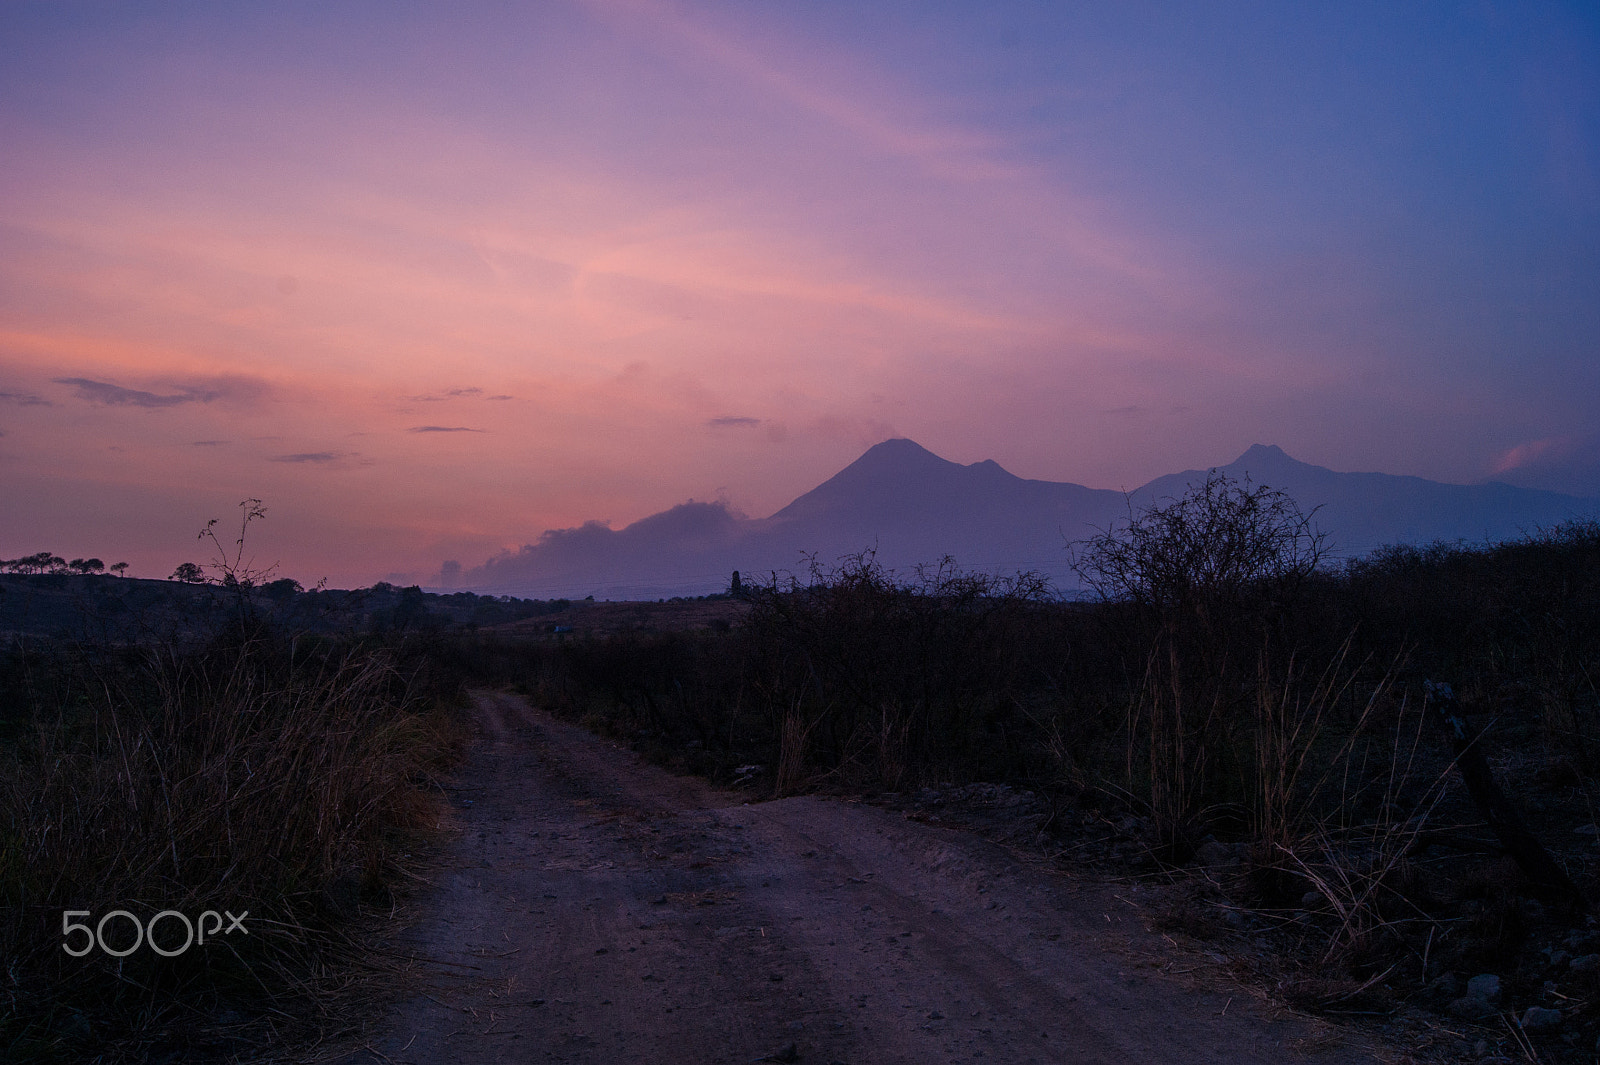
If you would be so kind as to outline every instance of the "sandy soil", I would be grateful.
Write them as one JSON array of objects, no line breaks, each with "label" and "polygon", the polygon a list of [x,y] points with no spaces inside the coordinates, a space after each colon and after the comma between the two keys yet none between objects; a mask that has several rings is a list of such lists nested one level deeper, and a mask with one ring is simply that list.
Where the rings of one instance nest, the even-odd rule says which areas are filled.
[{"label": "sandy soil", "polygon": [[478,694],[483,735],[455,793],[462,828],[401,946],[422,958],[426,984],[407,993],[367,1046],[344,1059],[355,1063],[512,1062],[749,1063],[762,1060],[857,1064],[902,1062],[1252,1063],[1373,1061],[1373,1052],[1342,1042],[1331,1029],[1262,1001],[1142,926],[1138,889],[1092,882],[1028,863],[968,832],[909,820],[902,814],[861,803],[808,797],[758,803],[646,765],[636,755],[534,710],[510,694]]}]

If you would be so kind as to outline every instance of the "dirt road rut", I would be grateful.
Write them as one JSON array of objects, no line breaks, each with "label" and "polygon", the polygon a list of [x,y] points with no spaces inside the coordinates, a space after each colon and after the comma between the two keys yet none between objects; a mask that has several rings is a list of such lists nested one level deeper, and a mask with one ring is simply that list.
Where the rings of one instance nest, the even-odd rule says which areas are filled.
[{"label": "dirt road rut", "polygon": [[764,1059],[854,1065],[942,1062],[1215,1063],[1372,1061],[1371,1055],[1335,1040],[1327,1030],[1237,991],[1195,989],[1165,941],[1141,928],[1134,890],[1088,883],[1028,864],[968,833],[915,822],[873,806],[820,798],[795,798],[756,804],[646,765],[633,754],[498,692],[475,696],[484,733],[455,793],[463,830],[403,946],[424,960],[427,987],[402,1001],[377,1038],[347,1062],[749,1063]]}]

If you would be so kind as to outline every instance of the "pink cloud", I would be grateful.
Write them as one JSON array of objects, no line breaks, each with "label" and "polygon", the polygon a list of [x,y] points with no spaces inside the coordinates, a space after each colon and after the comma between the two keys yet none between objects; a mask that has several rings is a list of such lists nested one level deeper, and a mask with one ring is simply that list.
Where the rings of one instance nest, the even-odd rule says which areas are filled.
[{"label": "pink cloud", "polygon": [[1578,438],[1567,436],[1545,438],[1524,442],[1506,450],[1497,457],[1490,468],[1490,475],[1495,476],[1537,464],[1541,462],[1568,457],[1573,453],[1578,443]]}]

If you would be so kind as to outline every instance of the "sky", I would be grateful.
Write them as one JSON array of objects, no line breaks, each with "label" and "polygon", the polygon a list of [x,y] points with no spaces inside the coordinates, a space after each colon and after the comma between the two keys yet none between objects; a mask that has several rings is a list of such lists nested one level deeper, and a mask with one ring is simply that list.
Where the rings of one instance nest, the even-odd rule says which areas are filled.
[{"label": "sky", "polygon": [[1019,476],[1128,489],[1172,471],[1227,463],[1258,441],[1322,466],[1600,494],[1600,9],[1591,3],[1169,3],[576,0],[492,3],[7,0],[0,8],[0,558],[38,551],[130,561],[133,576],[164,577],[181,560],[207,561],[196,532],[252,497],[267,505],[249,553],[304,583],[430,582],[446,558],[471,566],[553,528],[631,521],[695,498],[766,516],[887,437],[906,436],[953,462],[993,459]]}]

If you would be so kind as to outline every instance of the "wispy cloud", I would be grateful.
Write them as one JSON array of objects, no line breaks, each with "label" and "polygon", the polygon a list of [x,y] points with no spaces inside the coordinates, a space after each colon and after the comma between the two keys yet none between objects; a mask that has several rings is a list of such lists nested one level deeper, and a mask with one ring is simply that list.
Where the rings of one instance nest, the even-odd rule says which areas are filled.
[{"label": "wispy cloud", "polygon": [[191,442],[190,446],[197,447],[213,447],[226,445],[230,442],[226,440],[199,440]]},{"label": "wispy cloud", "polygon": [[[1100,413],[1109,416],[1124,418],[1141,418],[1154,415],[1159,415],[1163,412],[1151,407],[1139,404],[1133,404],[1118,407],[1101,409]],[[1175,404],[1164,409],[1164,414],[1174,416],[1187,413],[1190,409],[1187,405]]]},{"label": "wispy cloud", "polygon": [[482,397],[488,399],[501,400],[513,398],[507,395],[495,395],[485,396],[483,388],[475,387],[454,388],[432,393],[417,395],[409,397],[412,401],[423,402],[443,402],[453,399]]},{"label": "wispy cloud", "polygon": [[447,426],[425,425],[408,428],[407,432],[414,433],[481,433],[486,430],[457,426]]},{"label": "wispy cloud", "polygon": [[709,419],[706,424],[713,428],[740,428],[755,427],[761,425],[761,420],[753,417],[728,416]]},{"label": "wispy cloud", "polygon": [[1020,167],[1000,161],[998,138],[974,130],[944,127],[917,120],[902,110],[872,105],[845,87],[826,87],[815,72],[783,62],[783,57],[764,53],[728,34],[718,32],[710,23],[670,4],[645,0],[591,0],[591,8],[630,21],[645,20],[656,37],[668,37],[677,49],[687,44],[702,58],[746,80],[748,84],[782,98],[795,107],[838,125],[877,149],[915,160],[934,173],[964,181],[1004,179],[1018,175]]},{"label": "wispy cloud", "polygon": [[22,406],[54,406],[50,401],[35,394],[5,391],[0,391],[0,401],[9,402]]},{"label": "wispy cloud", "polygon": [[1493,465],[1490,472],[1492,476],[1503,474],[1529,465],[1560,451],[1567,450],[1562,446],[1568,442],[1557,438],[1546,438],[1527,442],[1514,446],[1503,453]]},{"label": "wispy cloud", "polygon": [[1488,478],[1506,478],[1512,483],[1525,487],[1538,488],[1582,496],[1600,497],[1600,433],[1590,432],[1557,435],[1525,441],[1500,453],[1489,468]]}]

